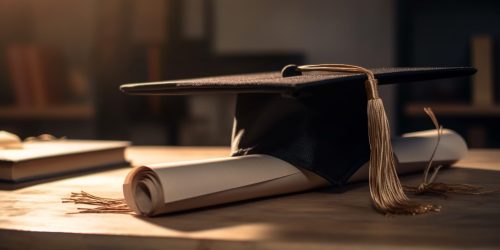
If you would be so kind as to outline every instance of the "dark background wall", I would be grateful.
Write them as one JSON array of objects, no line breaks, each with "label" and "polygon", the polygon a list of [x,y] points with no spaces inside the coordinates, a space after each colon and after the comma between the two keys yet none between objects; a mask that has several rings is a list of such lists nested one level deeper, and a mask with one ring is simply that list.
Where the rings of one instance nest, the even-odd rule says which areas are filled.
[{"label": "dark background wall", "polygon": [[398,2],[398,66],[472,66],[472,41],[475,36],[486,36],[492,41],[491,64],[493,71],[493,85],[492,94],[495,103],[488,105],[475,105],[472,96],[474,91],[472,78],[465,78],[441,80],[424,83],[415,83],[403,86],[399,90],[399,102],[400,128],[402,132],[420,129],[430,123],[423,113],[416,114],[413,107],[424,103],[435,108],[441,121],[445,126],[458,131],[466,138],[470,146],[479,147],[500,147],[500,136],[497,130],[500,124],[500,110],[497,105],[500,100],[500,80],[499,76],[500,68],[499,60],[500,56],[500,50],[496,49],[500,44],[500,3],[496,1],[481,0],[477,1],[449,1],[445,0],[431,1],[418,1],[407,0]]},{"label": "dark background wall", "polygon": [[[120,139],[132,140],[135,144],[208,145],[228,145],[235,97],[228,95],[179,97],[130,97],[118,92],[118,85],[129,82],[152,81],[223,74],[276,70],[289,63],[349,63],[372,67],[397,66],[451,66],[470,65],[470,37],[478,33],[491,35],[498,44],[498,4],[494,1],[481,1],[339,0],[290,0],[285,3],[279,0],[108,0],[0,0],[0,128],[17,133],[24,137],[45,132],[77,138]],[[432,128],[427,118],[409,111],[417,102],[450,104],[457,102],[470,109],[471,79],[462,79],[428,83],[409,84],[398,89],[394,86],[383,86],[382,92],[395,133]],[[17,66],[30,77],[40,75],[35,69],[14,62],[23,56],[8,57],[19,45],[36,48],[31,50],[58,54],[59,73],[51,73],[44,83],[38,83],[57,93],[63,93],[65,98],[46,104],[19,105],[18,86],[24,86],[20,78],[14,77]],[[451,115],[437,112],[444,125],[462,132],[470,140],[484,136],[474,146],[496,146],[492,127],[497,126],[497,109],[495,104],[486,115]],[[49,56],[30,56],[37,62],[33,65],[56,65]]]}]

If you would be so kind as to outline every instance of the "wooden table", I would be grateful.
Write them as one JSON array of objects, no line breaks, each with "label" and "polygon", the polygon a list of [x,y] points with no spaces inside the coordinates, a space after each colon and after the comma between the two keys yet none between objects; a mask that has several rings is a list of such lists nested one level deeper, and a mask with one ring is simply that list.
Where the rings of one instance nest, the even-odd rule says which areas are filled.
[{"label": "wooden table", "polygon": [[[439,197],[427,197],[421,198],[443,205],[442,212],[418,216],[385,216],[375,213],[370,204],[367,183],[353,185],[341,190],[330,189],[238,203],[154,218],[146,218],[122,214],[67,214],[76,210],[77,205],[61,203],[61,198],[67,196],[70,192],[83,190],[107,197],[120,197],[123,178],[130,169],[123,168],[48,182],[13,190],[0,190],[0,249],[9,248],[82,249],[100,248],[117,249],[273,249],[330,249],[337,247],[356,249],[367,247],[371,249],[430,248],[500,248],[500,194],[479,196],[451,195],[446,199]],[[472,150],[467,158],[451,169],[443,170],[438,177],[441,182],[482,184],[491,187],[500,185],[500,150]],[[229,149],[219,148],[132,147],[126,154],[136,165],[145,163],[207,158],[227,155]],[[404,184],[416,183],[422,177],[413,175],[402,178]]]}]

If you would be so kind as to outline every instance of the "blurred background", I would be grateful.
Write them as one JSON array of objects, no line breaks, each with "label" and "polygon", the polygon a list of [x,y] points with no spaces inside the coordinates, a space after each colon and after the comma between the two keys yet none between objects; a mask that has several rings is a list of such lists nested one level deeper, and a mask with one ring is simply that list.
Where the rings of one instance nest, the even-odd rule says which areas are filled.
[{"label": "blurred background", "polygon": [[398,0],[123,0],[0,0],[0,130],[6,130],[24,137],[45,133],[83,139],[131,139],[135,145],[229,145],[235,99],[232,95],[174,96],[126,96],[117,89],[123,83],[153,81],[214,75],[280,70],[285,64],[332,63],[346,63],[372,67],[405,66],[476,66],[481,72],[475,77],[381,87],[394,131],[398,133],[434,128],[422,109],[423,105],[433,107],[443,125],[461,133],[472,147],[500,147],[500,97],[499,66],[500,8],[498,1]]}]

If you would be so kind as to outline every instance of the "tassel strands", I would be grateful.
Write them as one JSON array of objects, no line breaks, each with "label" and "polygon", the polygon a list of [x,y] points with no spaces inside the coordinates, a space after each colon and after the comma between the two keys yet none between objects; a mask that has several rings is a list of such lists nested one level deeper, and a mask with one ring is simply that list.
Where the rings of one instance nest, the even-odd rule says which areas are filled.
[{"label": "tassel strands", "polygon": [[397,174],[396,169],[396,165],[393,152],[390,135],[390,130],[382,100],[378,98],[368,101],[368,117],[369,137],[371,150],[369,172],[369,179],[370,193],[372,198],[373,204],[378,211],[382,213],[403,214],[421,214],[433,211],[439,211],[440,207],[432,204],[420,204],[409,200],[404,191]]}]

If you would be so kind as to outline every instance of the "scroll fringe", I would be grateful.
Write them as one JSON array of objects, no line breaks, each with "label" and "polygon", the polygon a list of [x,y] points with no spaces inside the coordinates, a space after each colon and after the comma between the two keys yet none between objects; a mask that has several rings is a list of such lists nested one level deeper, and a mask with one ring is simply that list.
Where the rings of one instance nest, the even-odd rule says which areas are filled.
[{"label": "scroll fringe", "polygon": [[69,203],[90,205],[97,206],[90,208],[78,207],[77,210],[79,211],[70,213],[68,214],[87,213],[111,213],[128,214],[133,212],[128,206],[125,201],[125,199],[121,199],[105,198],[96,196],[91,194],[84,191],[78,192],[72,192],[70,197],[62,198],[62,203]]}]

